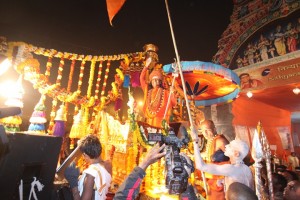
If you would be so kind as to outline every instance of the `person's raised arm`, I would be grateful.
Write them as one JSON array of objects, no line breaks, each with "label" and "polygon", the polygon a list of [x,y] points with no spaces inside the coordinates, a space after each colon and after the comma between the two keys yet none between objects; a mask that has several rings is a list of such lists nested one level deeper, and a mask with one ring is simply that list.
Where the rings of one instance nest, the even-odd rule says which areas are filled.
[{"label": "person's raised arm", "polygon": [[161,150],[163,150],[165,146],[165,144],[164,144],[161,146],[158,145],[160,144],[156,144],[155,146],[150,149],[147,153],[147,154],[143,160],[138,166],[139,167],[145,171],[149,165],[150,165],[156,162],[165,155],[165,152]]},{"label": "person's raised arm", "polygon": [[151,57],[147,58],[147,59],[145,63],[145,66],[142,70],[140,76],[140,80],[141,88],[144,90],[147,86],[148,82],[147,84],[146,75],[146,74],[149,68],[149,66],[152,61]]},{"label": "person's raised arm", "polygon": [[206,165],[201,156],[199,146],[198,144],[199,140],[198,135],[195,129],[195,128],[193,128],[194,130],[191,131],[191,135],[193,143],[194,149],[195,168],[199,170],[203,170],[203,169],[205,166]]},{"label": "person's raised arm", "polygon": [[141,163],[136,167],[133,170],[128,176],[126,179],[118,189],[114,197],[114,200],[133,199],[134,199],[138,196],[140,188],[140,186],[145,175],[145,171],[149,165],[150,165],[156,162],[160,159],[165,155],[165,152],[162,152],[165,147],[165,143],[161,146],[158,145],[160,144],[157,144],[149,150]]}]

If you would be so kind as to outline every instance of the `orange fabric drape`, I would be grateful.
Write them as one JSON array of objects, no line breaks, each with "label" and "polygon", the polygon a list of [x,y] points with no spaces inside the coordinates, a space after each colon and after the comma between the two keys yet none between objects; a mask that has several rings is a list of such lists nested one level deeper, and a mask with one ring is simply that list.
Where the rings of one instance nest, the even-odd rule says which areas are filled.
[{"label": "orange fabric drape", "polygon": [[283,149],[280,136],[279,136],[277,128],[282,126],[286,126],[291,127],[291,114],[289,111],[277,108],[278,107],[271,106],[255,100],[256,99],[250,99],[246,97],[238,97],[232,104],[232,112],[234,116],[233,125],[237,125],[251,127],[256,127],[258,122],[261,121],[263,129],[266,134],[269,144],[276,145],[277,147],[277,155],[282,156]]}]

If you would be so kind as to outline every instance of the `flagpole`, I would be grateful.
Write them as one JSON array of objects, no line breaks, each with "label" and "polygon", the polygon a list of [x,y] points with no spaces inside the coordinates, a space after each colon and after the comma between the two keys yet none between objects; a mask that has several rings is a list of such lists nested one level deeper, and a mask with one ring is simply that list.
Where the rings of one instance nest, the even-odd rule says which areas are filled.
[{"label": "flagpole", "polygon": [[[187,109],[188,115],[189,116],[190,128],[192,132],[196,131],[194,127],[194,125],[192,119],[190,108],[188,101],[186,90],[185,83],[182,71],[180,59],[177,48],[175,37],[174,33],[169,9],[168,2],[169,1],[165,0],[166,7],[169,23],[172,39],[175,52],[177,64],[178,69],[181,79],[182,86]],[[206,179],[202,170],[201,172],[204,185],[204,188],[207,194],[208,191],[207,190]],[[192,134],[194,134],[193,132]]]}]

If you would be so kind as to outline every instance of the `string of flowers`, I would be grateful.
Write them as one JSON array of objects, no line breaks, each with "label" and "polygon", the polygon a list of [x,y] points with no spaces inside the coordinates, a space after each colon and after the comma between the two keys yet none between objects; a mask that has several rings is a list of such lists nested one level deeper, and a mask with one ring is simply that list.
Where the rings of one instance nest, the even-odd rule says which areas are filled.
[{"label": "string of flowers", "polygon": [[[76,61],[74,58],[71,62],[69,77],[67,87],[67,93],[70,93],[71,92],[71,88],[73,80],[73,78],[74,70]],[[66,112],[68,112],[68,103],[67,101],[65,105],[66,109]]]},{"label": "string of flowers", "polygon": [[[97,81],[96,79],[95,93],[94,98],[96,103],[98,103],[99,96],[99,92],[101,77],[102,73],[103,61],[100,61],[98,68]],[[92,118],[93,119],[95,119],[96,113],[96,109],[93,109]]]},{"label": "string of flowers", "polygon": [[[94,98],[92,97],[91,96],[92,87],[93,85],[94,75],[96,63],[93,59],[91,62],[90,70],[90,74],[88,84],[87,94],[87,98],[89,101],[88,105],[85,105],[84,112],[83,123],[83,125],[86,129],[88,126],[89,111],[89,107],[93,106],[94,102]],[[92,121],[91,123],[93,123]]]},{"label": "string of flowers", "polygon": [[[85,65],[86,61],[84,58],[81,62],[80,67],[79,77],[78,80],[77,91],[80,95],[81,91],[81,88],[83,80]],[[79,139],[82,136],[86,134],[84,133],[86,129],[84,128],[81,129],[81,134],[82,134],[81,136],[77,135],[75,136],[77,137],[72,137],[71,133],[70,136],[69,136],[71,140],[70,145],[71,146],[73,146],[75,143],[75,139]],[[79,107],[77,104],[74,109],[74,115],[77,115],[79,112]],[[85,112],[84,107],[81,107],[83,115],[82,121],[83,125],[85,123],[84,120],[84,114]],[[80,125],[81,127],[81,124]]]},{"label": "string of flowers", "polygon": [[88,100],[91,96],[91,93],[93,84],[95,69],[96,62],[95,61],[91,61],[90,72],[89,80],[88,83],[87,96]]},{"label": "string of flowers", "polygon": [[81,92],[82,81],[83,79],[84,73],[84,69],[86,61],[87,60],[82,60],[80,67],[80,70],[79,77],[77,90]]},{"label": "string of flowers", "polygon": [[6,54],[6,56],[10,59],[8,60],[13,60],[13,53],[14,47],[18,47],[23,46],[27,43],[21,42],[8,42],[8,48]]},{"label": "string of flowers", "polygon": [[[55,97],[52,102],[52,107],[50,117],[50,119],[48,131],[51,134],[53,134],[54,120],[56,114],[57,106],[57,100]],[[56,80],[56,84],[59,88],[61,85],[62,73],[64,65],[64,59],[62,56],[59,64],[58,73]]]},{"label": "string of flowers", "polygon": [[49,52],[53,52],[54,50],[53,57],[55,57],[59,58],[63,57],[66,59],[71,59],[68,57],[73,57],[71,58],[77,60],[81,60],[85,59],[87,61],[95,60],[96,62],[101,61],[109,61],[107,60],[114,61],[119,60],[130,57],[133,57],[138,54],[139,55],[140,55],[144,52],[139,52],[123,54],[111,55],[99,55],[95,56],[89,55],[80,55],[73,53],[65,52],[61,52],[51,49],[47,49],[39,47],[33,46],[35,45],[28,44],[30,52],[35,53],[33,54],[47,56],[49,55]]},{"label": "string of flowers", "polygon": [[46,69],[45,74],[46,79],[48,82],[50,75],[50,71],[52,66],[52,62],[53,56],[51,55],[49,55],[46,65]]},{"label": "string of flowers", "polygon": [[105,71],[104,82],[102,87],[101,96],[104,96],[105,90],[106,89],[108,76],[110,69],[111,64],[109,60],[107,63],[107,67]]},{"label": "string of flowers", "polygon": [[99,94],[99,90],[101,78],[102,73],[103,61],[100,61],[98,72],[96,83],[95,94],[95,98],[96,100],[100,97],[98,96]]},{"label": "string of flowers", "polygon": [[63,69],[64,65],[64,57],[61,57],[60,64],[59,62],[58,75],[56,80],[56,84],[59,86],[61,86],[61,82]]},{"label": "string of flowers", "polygon": [[[82,60],[80,65],[80,69],[78,81],[77,90],[79,94],[81,93],[82,79],[83,81],[84,71],[86,61],[84,60]],[[74,111],[74,115],[75,115],[77,114],[79,109],[78,106],[75,106]]]},{"label": "string of flowers", "polygon": [[53,134],[54,120],[56,114],[57,106],[57,99],[55,98],[53,98],[52,102],[52,106],[51,110],[50,115],[49,125],[47,130],[48,134],[52,135]]}]

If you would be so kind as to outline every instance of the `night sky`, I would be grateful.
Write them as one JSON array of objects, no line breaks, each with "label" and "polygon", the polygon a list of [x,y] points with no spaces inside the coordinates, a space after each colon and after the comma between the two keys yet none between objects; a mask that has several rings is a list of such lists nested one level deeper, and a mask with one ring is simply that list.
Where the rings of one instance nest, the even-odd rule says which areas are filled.
[{"label": "night sky", "polygon": [[[171,35],[165,2],[164,0],[127,0],[113,21],[113,27],[109,23],[105,0],[5,0],[1,0],[0,9],[0,35],[6,37],[8,41],[20,41],[32,44],[35,46],[51,49],[55,49],[59,51],[79,54],[102,55],[111,55],[137,52],[142,51],[144,44],[153,43],[159,47],[158,55],[162,64],[168,64],[173,62],[176,56]],[[219,0],[215,1],[201,0],[170,0],[168,1],[174,33],[178,51],[181,60],[192,61],[197,60],[210,62],[213,56],[217,51],[217,43],[226,28],[230,22],[230,17],[233,10],[233,5],[232,0]]]},{"label": "night sky", "polygon": [[[161,62],[165,64],[172,62],[175,56],[167,14],[166,8],[164,0],[127,0],[121,10],[115,17],[113,21],[113,28],[109,23],[106,8],[106,0],[28,0],[24,1],[20,0],[1,0],[0,13],[0,34],[7,37],[9,41],[23,41],[37,46],[75,53],[81,54],[104,55],[111,54],[128,53],[141,51],[144,44],[151,43],[156,44],[159,48],[159,54]],[[193,60],[210,61],[212,57],[217,51],[217,42],[222,33],[230,22],[230,18],[233,8],[232,0],[220,0],[216,1],[198,0],[168,0],[176,42],[181,60]]]}]

